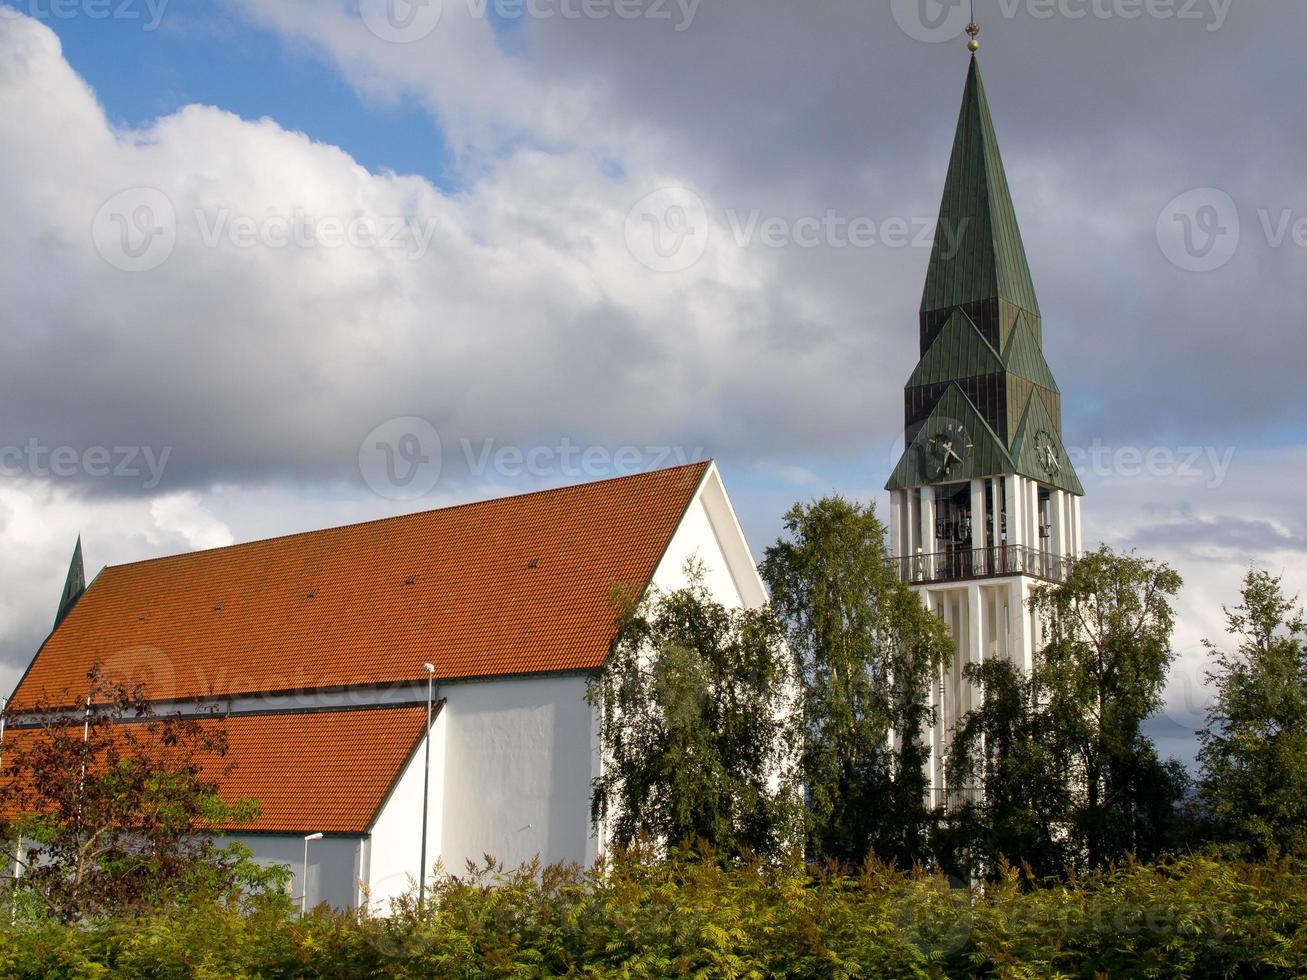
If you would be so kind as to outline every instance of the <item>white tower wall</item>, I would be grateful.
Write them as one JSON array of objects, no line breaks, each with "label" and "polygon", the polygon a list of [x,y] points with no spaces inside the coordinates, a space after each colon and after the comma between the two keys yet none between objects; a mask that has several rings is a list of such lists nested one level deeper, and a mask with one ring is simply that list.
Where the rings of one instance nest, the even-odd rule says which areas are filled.
[{"label": "white tower wall", "polygon": [[[969,538],[951,545],[937,536],[937,486],[926,486],[893,491],[890,509],[890,545],[897,567],[929,609],[944,621],[957,647],[957,657],[938,677],[931,693],[937,720],[928,733],[932,805],[945,804],[948,793],[945,763],[954,732],[968,712],[980,706],[982,693],[964,678],[964,667],[998,657],[1009,660],[1028,673],[1032,668],[1039,638],[1036,620],[1028,605],[1032,590],[1040,584],[1061,580],[1081,547],[1079,497],[1016,474],[969,481],[971,521]],[[1041,488],[1047,497],[1046,510],[1041,505]]]}]

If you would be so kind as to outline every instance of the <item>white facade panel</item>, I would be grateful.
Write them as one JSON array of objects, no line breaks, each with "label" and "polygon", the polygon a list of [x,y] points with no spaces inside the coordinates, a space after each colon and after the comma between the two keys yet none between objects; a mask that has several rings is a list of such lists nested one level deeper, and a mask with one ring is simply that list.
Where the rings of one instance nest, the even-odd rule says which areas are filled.
[{"label": "white facade panel", "polygon": [[[426,765],[425,742],[420,742],[381,808],[372,827],[366,875],[369,908],[384,914],[388,910],[390,901],[416,886],[420,869],[424,774]],[[427,831],[427,866],[425,870],[429,880],[441,853],[447,721],[443,708],[433,722],[431,731],[430,780]]]},{"label": "white facade panel", "polygon": [[447,871],[463,874],[468,860],[479,864],[487,853],[510,868],[539,856],[544,863],[587,861],[591,853],[589,809],[592,765],[592,712],[585,700],[586,676],[571,674],[456,684],[443,687],[446,722],[442,838],[440,856]]},{"label": "white facade panel", "polygon": [[696,559],[703,564],[706,584],[713,597],[723,605],[756,607],[766,602],[767,597],[753,558],[714,466],[709,471],[700,490],[688,507],[652,578],[653,585],[663,591],[673,591],[686,585],[685,569],[687,561]]},{"label": "white facade panel", "polygon": [[304,835],[252,834],[233,833],[216,839],[219,848],[233,841],[241,842],[253,852],[255,860],[265,866],[281,865],[292,872],[289,893],[297,906],[304,895],[306,908],[311,909],[324,902],[333,907],[342,909],[354,907],[358,900],[366,855],[366,838],[355,836],[333,836],[310,842],[308,848],[307,881],[304,875]]},{"label": "white facade panel", "polygon": [[685,569],[687,561],[697,560],[703,564],[706,586],[727,605],[739,605],[739,592],[701,500],[696,497],[689,506],[653,577],[653,583],[660,591],[669,592],[684,587],[687,583]]}]

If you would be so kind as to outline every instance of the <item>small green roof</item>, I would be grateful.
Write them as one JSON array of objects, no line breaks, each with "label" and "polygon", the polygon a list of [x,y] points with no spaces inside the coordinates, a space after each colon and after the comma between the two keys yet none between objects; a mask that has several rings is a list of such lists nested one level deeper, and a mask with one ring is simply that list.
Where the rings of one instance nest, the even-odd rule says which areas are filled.
[{"label": "small green roof", "polygon": [[955,310],[944,327],[935,338],[908,381],[908,387],[915,387],[1004,371],[1003,360],[966,314],[960,310]]},{"label": "small green roof", "polygon": [[973,58],[967,79],[922,304],[923,313],[983,300],[1000,299],[1036,315],[1040,312],[977,61]]},{"label": "small green roof", "polygon": [[1019,316],[1010,336],[1002,359],[1007,370],[1037,385],[1061,393],[1038,343],[1023,314]]},{"label": "small green roof", "polygon": [[1012,456],[1017,460],[1017,472],[1050,486],[1083,496],[1084,490],[1072,465],[1058,427],[1053,421],[1038,391],[1031,391],[1013,445]]}]

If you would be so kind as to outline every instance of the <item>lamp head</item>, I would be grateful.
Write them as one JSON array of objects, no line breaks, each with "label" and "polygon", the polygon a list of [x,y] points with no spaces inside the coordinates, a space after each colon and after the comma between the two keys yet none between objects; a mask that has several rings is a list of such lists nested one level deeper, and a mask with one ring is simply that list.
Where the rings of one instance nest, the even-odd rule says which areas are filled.
[{"label": "lamp head", "polygon": [[324,835],[322,832],[316,832],[318,833],[311,834],[304,837],[304,841],[314,841],[321,840]]},{"label": "lamp head", "polygon": [[424,663],[423,668],[425,672],[429,675],[434,675],[435,671],[434,665],[430,663]]}]

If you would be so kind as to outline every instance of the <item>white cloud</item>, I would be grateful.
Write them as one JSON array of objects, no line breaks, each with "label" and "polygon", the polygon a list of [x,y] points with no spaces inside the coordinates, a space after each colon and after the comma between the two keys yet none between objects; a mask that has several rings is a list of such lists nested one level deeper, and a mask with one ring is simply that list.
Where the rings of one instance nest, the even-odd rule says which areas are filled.
[{"label": "white cloud", "polygon": [[778,478],[780,480],[797,487],[804,487],[818,482],[819,478],[817,474],[804,467],[771,460],[760,460],[755,468],[760,473]]},{"label": "white cloud", "polygon": [[217,519],[207,510],[198,494],[191,492],[158,498],[150,502],[149,515],[160,532],[178,535],[185,541],[187,550],[200,550],[228,546],[235,542],[230,528]]},{"label": "white cloud", "polygon": [[459,154],[498,148],[529,134],[543,141],[569,141],[575,137],[579,124],[589,119],[596,94],[588,86],[546,76],[525,59],[509,55],[499,46],[490,18],[474,15],[472,3],[443,2],[437,27],[413,43],[393,43],[372,32],[358,14],[358,4],[340,0],[286,0],[273,4],[248,0],[232,0],[249,18],[294,40],[317,45],[367,98],[387,104],[406,97],[419,99],[428,110],[441,117],[446,136]]},{"label": "white cloud", "polygon": [[[0,335],[0,382],[7,394],[0,445],[25,451],[5,456],[2,578],[23,584],[4,594],[3,660],[25,661],[45,634],[75,535],[86,530],[88,561],[123,561],[393,512],[393,506],[364,492],[357,469],[360,439],[385,418],[420,414],[437,424],[451,450],[463,439],[520,447],[558,444],[561,436],[580,446],[669,445],[668,433],[738,426],[737,412],[724,408],[748,382],[749,366],[737,356],[769,313],[758,289],[766,262],[728,249],[714,249],[683,275],[668,279],[638,264],[623,235],[627,210],[638,194],[586,152],[521,149],[504,157],[461,193],[443,193],[421,178],[369,173],[338,148],[209,107],[189,106],[139,131],[111,127],[93,93],[64,60],[55,34],[34,20],[7,12],[0,25],[0,241],[7,327]],[[285,218],[341,223],[401,219],[431,235],[425,255],[376,247],[242,245],[242,236],[286,235]],[[88,451],[119,460],[129,452],[139,462],[121,472],[92,472]],[[74,454],[70,473],[50,475],[51,459],[65,448]],[[649,173],[636,186],[679,183],[675,174]],[[156,460],[163,479],[157,487],[141,458]],[[169,226],[165,249],[154,252],[160,222]]]},{"label": "white cloud", "polygon": [[[805,300],[770,277],[772,258],[735,248],[719,230],[703,259],[679,276],[660,275],[639,264],[624,235],[627,211],[646,187],[686,182],[664,172],[614,178],[589,152],[517,149],[459,193],[443,193],[421,178],[369,173],[343,152],[264,121],[248,122],[214,108],[192,105],[139,131],[116,131],[60,53],[54,34],[29,18],[0,20],[0,137],[11,150],[0,163],[0,247],[14,259],[0,274],[15,320],[0,342],[6,383],[18,408],[2,433],[18,445],[35,436],[53,445],[137,445],[170,450],[171,481],[284,474],[338,478],[367,432],[391,416],[425,415],[449,442],[466,437],[529,445],[562,432],[581,442],[666,441],[677,434],[735,435],[742,410],[772,406],[755,379],[810,395],[810,377],[837,362],[838,350],[788,351],[768,342]],[[358,247],[338,240],[359,227],[376,238],[395,231],[401,247]],[[54,407],[71,388],[95,412],[67,413]]]},{"label": "white cloud", "polygon": [[1243,577],[1253,565],[1283,577],[1286,592],[1307,597],[1307,529],[1297,488],[1307,467],[1307,447],[1290,447],[1280,450],[1250,450],[1237,453],[1220,487],[1207,487],[1207,481],[1133,475],[1086,482],[1087,495],[1083,503],[1087,545],[1101,538],[1118,549],[1137,548],[1141,554],[1170,563],[1186,580],[1176,605],[1175,660],[1168,682],[1164,715],[1153,728],[1164,748],[1187,758],[1195,749],[1193,734],[1203,727],[1209,695],[1204,676],[1211,660],[1203,640],[1229,646],[1222,606],[1236,607]]}]

